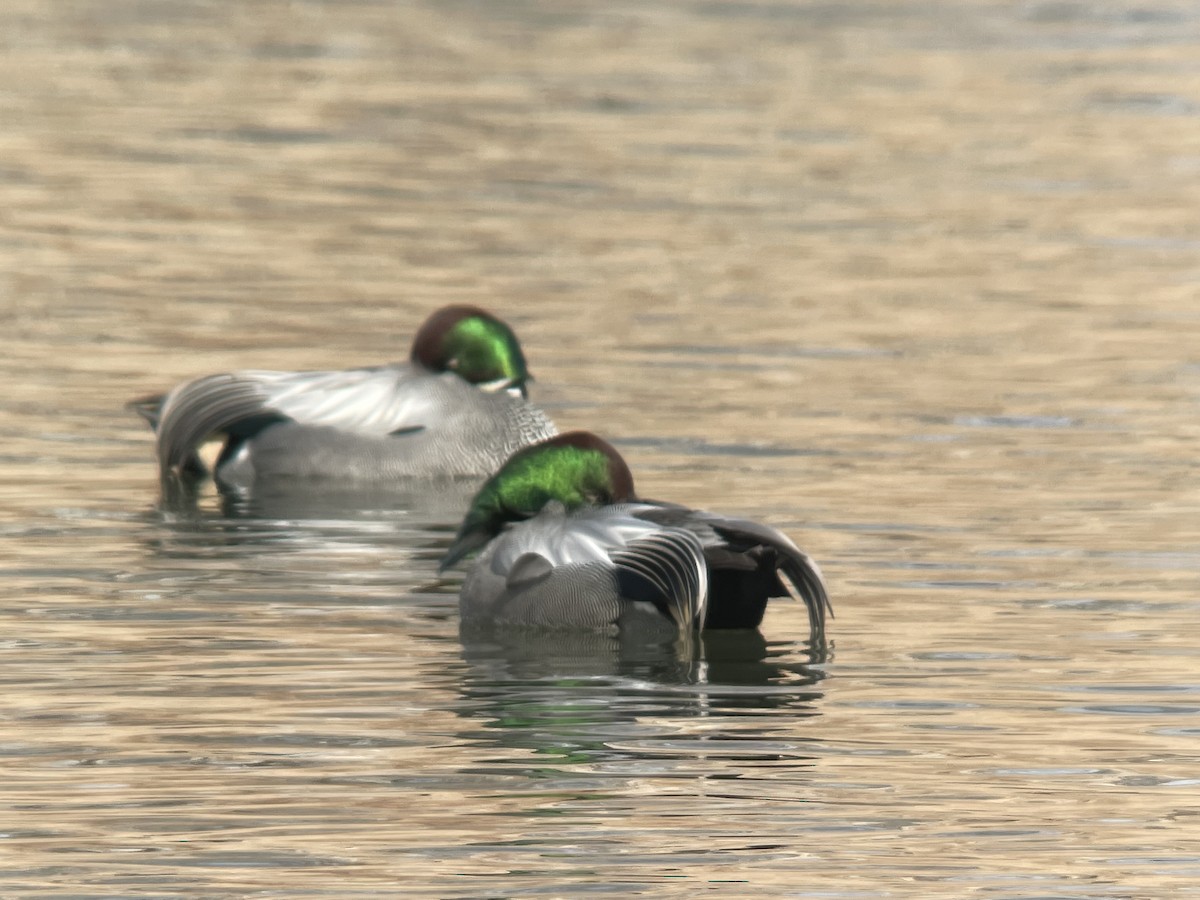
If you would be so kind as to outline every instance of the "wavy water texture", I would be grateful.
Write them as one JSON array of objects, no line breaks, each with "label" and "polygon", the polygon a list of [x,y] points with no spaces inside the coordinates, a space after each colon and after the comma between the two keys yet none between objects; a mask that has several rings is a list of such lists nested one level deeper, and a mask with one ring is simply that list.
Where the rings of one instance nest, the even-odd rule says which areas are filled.
[{"label": "wavy water texture", "polygon": [[[1200,596],[1200,314],[1195,210],[1200,209],[1200,17],[1192,2],[818,2],[476,3],[7,1],[0,10],[0,654],[0,855],[4,897],[541,897],[1114,898],[1197,895],[1200,836],[1195,824]],[[627,455],[643,495],[760,519],[786,531],[824,567],[835,609],[828,654],[810,651],[803,605],[773,601],[760,632],[671,645],[598,637],[459,636],[455,573],[436,572],[466,499],[455,491],[308,492],[224,503],[208,489],[193,509],[159,509],[152,437],[123,404],[197,375],[236,368],[333,369],[401,358],[420,319],[442,303],[478,303],[507,317],[523,339],[540,401],[564,428],[598,429]]]}]

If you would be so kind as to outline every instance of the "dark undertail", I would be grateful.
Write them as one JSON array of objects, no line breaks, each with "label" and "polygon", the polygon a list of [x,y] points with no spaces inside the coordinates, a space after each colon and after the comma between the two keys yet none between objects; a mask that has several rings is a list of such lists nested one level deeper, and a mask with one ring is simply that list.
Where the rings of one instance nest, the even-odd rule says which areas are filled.
[{"label": "dark undertail", "polygon": [[760,559],[758,567],[742,569],[710,567],[709,603],[705,625],[705,630],[732,629],[756,629],[761,624],[768,600],[772,597],[788,596],[776,573],[773,560],[764,565],[765,560]]},{"label": "dark undertail", "polygon": [[[810,638],[814,645],[823,642],[826,616],[832,616],[832,609],[821,573],[815,562],[778,531],[768,526],[744,520],[710,519],[709,523],[725,543],[721,546],[705,548],[711,573],[730,571],[732,578],[730,598],[736,610],[719,615],[717,621],[754,622],[750,625],[732,625],[723,627],[757,627],[768,599],[772,597],[789,597],[791,593],[781,579],[781,573],[791,583],[806,606],[810,624]],[[715,605],[710,599],[710,616]],[[743,607],[746,612],[737,612],[735,607]]]},{"label": "dark undertail", "polygon": [[213,469],[219,472],[222,467],[234,458],[243,445],[252,440],[271,426],[287,422],[291,420],[280,414],[268,411],[263,413],[244,417],[229,424],[225,430],[226,439]]},{"label": "dark undertail", "polygon": [[733,553],[726,548],[713,548],[709,553],[710,591],[706,629],[757,628],[761,623],[769,599],[791,597],[792,593],[780,577],[781,572],[793,584],[806,606],[810,624],[810,636],[814,646],[824,641],[825,618],[833,613],[824,583],[814,563],[804,554],[786,547],[760,546]]}]

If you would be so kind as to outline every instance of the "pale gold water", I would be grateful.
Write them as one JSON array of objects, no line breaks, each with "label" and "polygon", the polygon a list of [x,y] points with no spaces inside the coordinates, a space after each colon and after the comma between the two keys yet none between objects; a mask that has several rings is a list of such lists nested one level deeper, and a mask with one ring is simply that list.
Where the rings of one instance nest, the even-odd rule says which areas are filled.
[{"label": "pale gold water", "polygon": [[[8,1],[0,10],[0,566],[0,895],[7,897],[570,897],[600,895],[845,898],[1155,898],[1200,895],[1200,17],[1193,3],[443,3]],[[825,566],[836,608],[831,658],[811,666],[800,604],[772,605],[762,637],[710,644],[703,659],[622,658],[603,645],[464,646],[457,634],[454,577],[435,574],[457,507],[392,503],[225,519],[211,496],[194,520],[157,513],[151,438],[122,404],[196,374],[236,367],[337,368],[398,358],[425,313],[446,302],[478,302],[515,323],[537,375],[536,394],[563,426],[598,429],[626,451],[644,494],[757,517],[786,529]]]}]

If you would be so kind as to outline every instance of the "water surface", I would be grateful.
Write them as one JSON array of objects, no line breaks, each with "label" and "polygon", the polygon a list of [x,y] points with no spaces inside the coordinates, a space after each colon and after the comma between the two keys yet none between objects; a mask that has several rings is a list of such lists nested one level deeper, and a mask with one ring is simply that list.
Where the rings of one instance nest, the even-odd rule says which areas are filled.
[{"label": "water surface", "polygon": [[[1200,706],[1198,486],[1200,289],[1200,17],[1191,3],[681,3],[73,2],[13,1],[0,10],[0,375],[0,647],[3,653],[0,860],[4,896],[653,896],[1123,898],[1200,894],[1200,830],[1196,823]],[[643,494],[760,518],[787,531],[824,566],[836,609],[828,655],[810,652],[802,604],[773,603],[760,634],[714,636],[689,649],[579,638],[554,644],[459,637],[455,573],[436,572],[462,503],[453,496],[283,497],[231,512],[210,492],[189,516],[159,510],[150,437],[123,404],[194,375],[236,367],[335,368],[399,358],[425,313],[446,302],[480,303],[508,318],[522,335],[541,401],[562,426],[599,429],[627,454]]]}]

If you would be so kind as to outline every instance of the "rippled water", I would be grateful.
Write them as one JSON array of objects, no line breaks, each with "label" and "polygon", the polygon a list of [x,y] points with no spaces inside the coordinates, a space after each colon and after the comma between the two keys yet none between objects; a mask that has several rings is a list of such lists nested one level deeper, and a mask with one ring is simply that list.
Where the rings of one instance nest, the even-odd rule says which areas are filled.
[{"label": "rippled water", "polygon": [[[1200,16],[1192,3],[581,3],[11,1],[0,8],[0,459],[0,680],[0,894],[6,896],[383,896],[1162,897],[1200,894],[1200,595],[1200,424]],[[537,376],[536,396],[563,426],[599,429],[627,453],[643,494],[760,518],[786,530],[825,567],[836,610],[828,657],[812,658],[801,604],[773,603],[760,634],[715,635],[690,651],[592,640],[501,644],[459,639],[455,575],[435,571],[464,501],[457,495],[275,498],[233,515],[208,495],[193,516],[158,511],[151,439],[123,403],[194,375],[233,367],[334,368],[401,357],[420,318],[443,302],[478,302],[514,322]]]}]

